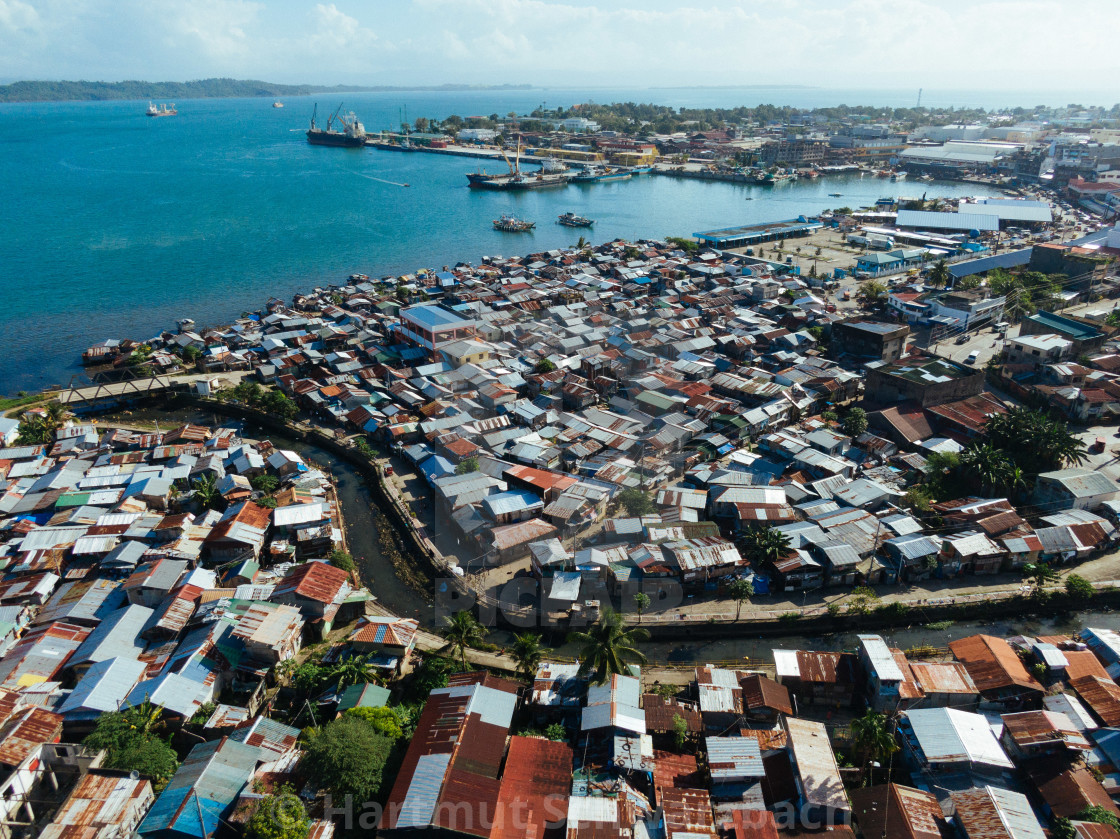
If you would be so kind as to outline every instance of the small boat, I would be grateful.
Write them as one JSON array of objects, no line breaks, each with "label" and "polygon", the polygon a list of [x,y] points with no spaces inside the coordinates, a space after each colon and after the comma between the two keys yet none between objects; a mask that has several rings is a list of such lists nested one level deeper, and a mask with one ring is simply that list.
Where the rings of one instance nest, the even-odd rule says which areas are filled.
[{"label": "small boat", "polygon": [[829,193],[830,198],[831,197],[842,197],[842,193]]},{"label": "small boat", "polygon": [[906,179],[907,175],[906,171],[900,171],[892,173],[891,178],[892,181],[901,181]]},{"label": "small boat", "polygon": [[283,108],[284,106],[282,102],[278,101],[274,101],[272,105],[273,108]]},{"label": "small boat", "polygon": [[514,216],[504,215],[497,220],[493,220],[493,229],[505,232],[527,232],[532,230],[535,226],[534,222],[518,219]]},{"label": "small boat", "polygon": [[150,102],[146,112],[146,116],[151,117],[164,117],[177,115],[177,110],[175,104],[165,104],[155,105]]},{"label": "small boat", "polygon": [[594,224],[593,220],[575,214],[570,212],[566,212],[558,217],[558,223],[565,226],[574,227],[590,227]]}]

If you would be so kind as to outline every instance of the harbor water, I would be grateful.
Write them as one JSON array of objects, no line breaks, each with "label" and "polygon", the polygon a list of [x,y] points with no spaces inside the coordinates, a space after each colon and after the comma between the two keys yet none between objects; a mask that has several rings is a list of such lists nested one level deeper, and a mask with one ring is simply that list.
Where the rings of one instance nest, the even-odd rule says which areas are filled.
[{"label": "harbor water", "polygon": [[[516,193],[494,193],[467,189],[466,174],[480,166],[499,172],[505,164],[439,155],[309,146],[304,134],[315,100],[296,97],[275,110],[268,99],[194,100],[177,103],[178,117],[148,119],[140,102],[29,103],[0,105],[0,192],[0,280],[6,293],[0,312],[0,395],[65,383],[81,373],[78,357],[87,346],[107,338],[148,338],[187,316],[201,325],[222,323],[277,298],[363,272],[374,277],[477,260],[483,255],[522,254],[573,244],[582,233],[589,241],[674,235],[816,213],[828,208],[871,204],[879,197],[988,195],[984,187],[957,183],[890,182],[882,178],[843,175],[763,187],[642,175],[627,181]],[[413,117],[531,110],[542,98],[541,90],[454,93],[352,94],[345,98],[370,130],[390,127],[403,99]],[[780,101],[781,91],[664,91],[641,99],[639,91],[593,92],[596,101],[664,101],[699,105]],[[537,222],[533,233],[496,232],[490,223],[505,212]],[[555,222],[567,210],[596,220],[591,230],[572,230]],[[547,92],[552,103],[587,101],[588,92]]]}]

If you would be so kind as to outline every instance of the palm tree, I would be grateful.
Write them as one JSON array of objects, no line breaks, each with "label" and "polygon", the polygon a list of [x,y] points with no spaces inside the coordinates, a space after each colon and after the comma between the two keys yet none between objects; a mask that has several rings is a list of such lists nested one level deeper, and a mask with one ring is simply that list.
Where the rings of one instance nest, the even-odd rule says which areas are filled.
[{"label": "palm tree", "polygon": [[961,452],[960,465],[963,472],[978,483],[983,493],[993,493],[997,487],[1006,486],[1012,467],[1011,463],[1005,452],[988,443],[973,442]]},{"label": "palm tree", "polygon": [[636,644],[649,638],[649,632],[641,627],[624,628],[621,615],[607,608],[602,614],[599,621],[586,632],[573,632],[568,639],[579,645],[579,676],[584,677],[590,676],[591,684],[604,684],[612,675],[626,673],[628,660],[644,664],[647,658],[637,649]]},{"label": "palm tree", "polygon": [[929,276],[929,280],[930,284],[936,287],[945,287],[950,281],[950,273],[945,259],[940,259],[931,270]]},{"label": "palm tree", "polygon": [[539,634],[531,632],[525,632],[515,636],[511,652],[513,658],[517,664],[517,672],[528,679],[532,679],[535,675],[537,668],[543,658],[543,652]]},{"label": "palm tree", "polygon": [[757,525],[750,527],[740,535],[738,547],[746,560],[753,564],[760,564],[770,561],[775,561],[785,556],[791,550],[791,542],[787,535],[767,525]]},{"label": "palm tree", "polygon": [[881,713],[868,709],[864,716],[853,720],[850,725],[854,751],[862,760],[867,781],[871,781],[869,771],[871,761],[885,762],[899,747],[893,733],[890,729],[887,718]]},{"label": "palm tree", "polygon": [[445,619],[446,625],[442,632],[447,642],[440,650],[440,654],[449,653],[458,658],[464,671],[469,669],[467,654],[469,648],[478,644],[484,639],[486,632],[469,611],[457,611]]},{"label": "palm tree", "polygon": [[192,487],[195,498],[204,509],[213,509],[218,500],[221,496],[217,488],[217,479],[215,474],[211,472],[205,472],[193,482]]},{"label": "palm tree", "polygon": [[378,683],[379,677],[369,655],[350,656],[333,667],[330,674],[330,680],[335,681],[340,691],[354,684]]}]

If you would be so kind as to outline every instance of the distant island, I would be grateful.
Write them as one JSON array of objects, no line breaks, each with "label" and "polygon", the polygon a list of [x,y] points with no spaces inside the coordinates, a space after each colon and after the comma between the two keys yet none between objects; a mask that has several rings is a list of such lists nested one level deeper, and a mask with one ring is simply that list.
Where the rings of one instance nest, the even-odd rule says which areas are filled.
[{"label": "distant island", "polygon": [[203,98],[279,97],[327,93],[411,91],[513,90],[533,89],[531,85],[480,85],[448,84],[436,86],[361,86],[347,85],[327,86],[278,84],[257,80],[241,80],[225,78],[213,78],[184,82],[156,82],[134,81],[110,82],[82,81],[20,81],[0,86],[0,102],[67,101],[134,100],[181,100]]}]

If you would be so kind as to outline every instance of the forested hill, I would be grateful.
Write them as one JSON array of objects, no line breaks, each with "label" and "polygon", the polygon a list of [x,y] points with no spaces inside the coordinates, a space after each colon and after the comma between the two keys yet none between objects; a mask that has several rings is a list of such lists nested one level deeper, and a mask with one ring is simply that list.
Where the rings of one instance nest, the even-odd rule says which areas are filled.
[{"label": "forested hill", "polygon": [[[22,81],[0,86],[0,102],[124,100],[147,100],[176,101],[197,98],[272,97],[292,96],[320,93],[342,93],[359,91],[426,90],[457,90],[474,89],[466,85],[448,85],[420,88],[408,88],[365,86],[343,86],[285,85],[256,80],[241,80],[225,78],[214,78],[187,82],[155,82],[133,81],[111,82],[69,81]],[[521,86],[500,85],[489,89],[502,89]]]}]

